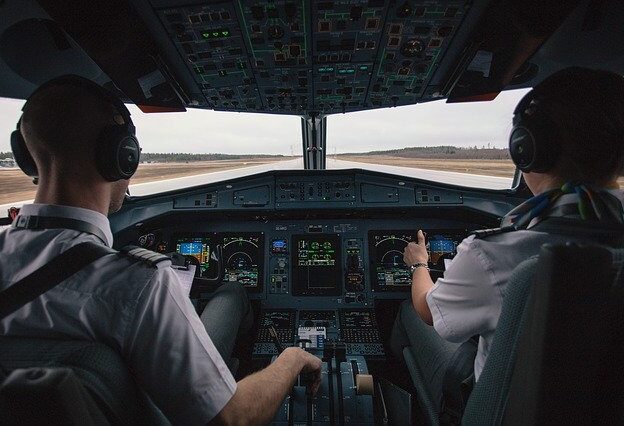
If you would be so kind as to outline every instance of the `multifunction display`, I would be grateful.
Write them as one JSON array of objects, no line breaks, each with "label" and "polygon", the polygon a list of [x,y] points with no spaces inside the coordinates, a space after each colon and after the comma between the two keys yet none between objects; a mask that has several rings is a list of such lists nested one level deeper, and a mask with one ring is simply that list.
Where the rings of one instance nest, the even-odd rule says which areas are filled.
[{"label": "multifunction display", "polygon": [[[371,282],[375,291],[408,291],[411,284],[411,273],[403,258],[404,249],[411,241],[417,241],[417,230],[402,230],[398,231],[369,231],[369,253],[371,265]],[[426,245],[429,256],[428,264],[434,279],[441,277],[446,268],[445,262],[450,260],[455,256],[458,245],[466,233],[462,231],[455,231],[425,230],[426,238]]]},{"label": "multifunction display", "polygon": [[247,233],[243,234],[223,234],[223,253],[225,273],[224,282],[238,282],[246,287],[255,288],[261,287],[262,273],[262,266],[264,261],[263,250],[263,235],[259,233],[256,234]]},{"label": "multifunction display", "polygon": [[294,249],[292,253],[293,277],[294,286],[293,295],[341,295],[342,273],[340,236],[336,234],[324,234],[322,235],[293,235],[293,242]]}]

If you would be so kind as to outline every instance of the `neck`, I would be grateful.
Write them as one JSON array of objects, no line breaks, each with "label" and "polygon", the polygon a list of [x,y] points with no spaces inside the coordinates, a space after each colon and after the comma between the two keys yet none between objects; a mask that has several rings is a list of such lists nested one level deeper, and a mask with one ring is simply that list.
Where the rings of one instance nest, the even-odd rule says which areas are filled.
[{"label": "neck", "polygon": [[109,186],[104,183],[77,178],[73,179],[64,179],[61,177],[45,176],[41,176],[39,180],[37,191],[35,199],[35,203],[60,205],[84,208],[108,215],[111,195]]},{"label": "neck", "polygon": [[536,183],[535,188],[532,188],[534,194],[537,195],[553,189],[560,188],[565,182],[560,178],[553,176],[544,176],[543,179]]}]

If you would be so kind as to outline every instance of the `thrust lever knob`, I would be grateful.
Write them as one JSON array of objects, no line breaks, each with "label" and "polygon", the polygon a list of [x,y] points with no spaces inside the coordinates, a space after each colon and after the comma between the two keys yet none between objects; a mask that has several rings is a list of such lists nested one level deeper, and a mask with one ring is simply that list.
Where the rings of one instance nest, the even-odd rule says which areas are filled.
[{"label": "thrust lever knob", "polygon": [[374,395],[374,387],[373,376],[368,374],[357,374],[355,378],[356,380],[356,395]]}]

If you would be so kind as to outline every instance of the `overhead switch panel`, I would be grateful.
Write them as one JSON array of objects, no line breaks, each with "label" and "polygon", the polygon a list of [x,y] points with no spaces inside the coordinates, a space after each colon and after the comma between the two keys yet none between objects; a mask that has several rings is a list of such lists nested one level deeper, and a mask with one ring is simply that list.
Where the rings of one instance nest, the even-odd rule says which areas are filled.
[{"label": "overhead switch panel", "polygon": [[189,70],[204,97],[197,106],[232,111],[266,112],[283,114],[336,113],[411,104],[433,99],[426,89],[452,38],[467,12],[469,0],[432,1],[400,1],[394,2],[373,0],[313,1],[273,0],[257,1],[239,0],[182,5],[182,1],[152,0],[162,24]]}]

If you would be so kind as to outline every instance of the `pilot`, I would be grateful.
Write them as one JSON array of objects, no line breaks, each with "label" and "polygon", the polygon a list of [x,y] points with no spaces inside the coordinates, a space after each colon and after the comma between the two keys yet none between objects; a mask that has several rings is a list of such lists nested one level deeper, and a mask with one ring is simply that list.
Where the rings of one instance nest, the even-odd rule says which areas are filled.
[{"label": "pilot", "polygon": [[622,204],[624,196],[617,183],[624,165],[624,78],[614,73],[574,67],[557,72],[533,88],[519,103],[514,112],[513,127],[510,136],[510,155],[522,172],[524,180],[534,196],[511,211],[503,218],[500,231],[487,237],[476,235],[469,236],[458,246],[456,255],[443,277],[433,283],[427,267],[426,235],[418,231],[418,241],[410,243],[404,251],[404,260],[413,270],[411,300],[402,305],[394,326],[392,340],[393,351],[399,355],[404,347],[409,347],[426,385],[431,402],[440,410],[443,397],[443,382],[459,344],[466,342],[473,336],[479,336],[478,348],[474,362],[474,378],[478,380],[489,352],[500,313],[507,283],[514,267],[531,256],[538,254],[541,245],[547,242],[556,243],[574,238],[549,234],[531,229],[547,218],[558,217],[621,224],[624,220]]},{"label": "pilot", "polygon": [[[134,261],[111,250],[111,254],[103,257],[0,321],[0,335],[97,341],[106,344],[120,353],[138,383],[173,423],[192,424],[268,423],[302,371],[310,373],[312,390],[317,390],[320,378],[320,360],[299,348],[288,348],[267,368],[236,382],[224,361],[230,354],[237,331],[250,306],[243,288],[237,283],[225,283],[216,303],[210,303],[206,309],[222,309],[222,315],[210,315],[211,323],[203,324],[183,290],[177,277],[170,267]],[[26,102],[18,128],[37,169],[39,181],[34,204],[24,205],[14,225],[23,217],[38,217],[36,223],[45,225],[29,229],[14,226],[0,232],[0,290],[4,290],[73,246],[88,240],[111,248],[113,240],[107,215],[121,208],[129,181],[101,160],[109,155],[102,145],[115,143],[115,137],[128,137],[131,150],[134,131],[127,108],[115,96],[89,81],[75,76],[65,76],[41,86]],[[218,331],[219,341],[211,339],[206,328]],[[60,219],[69,227],[44,226]]]}]

